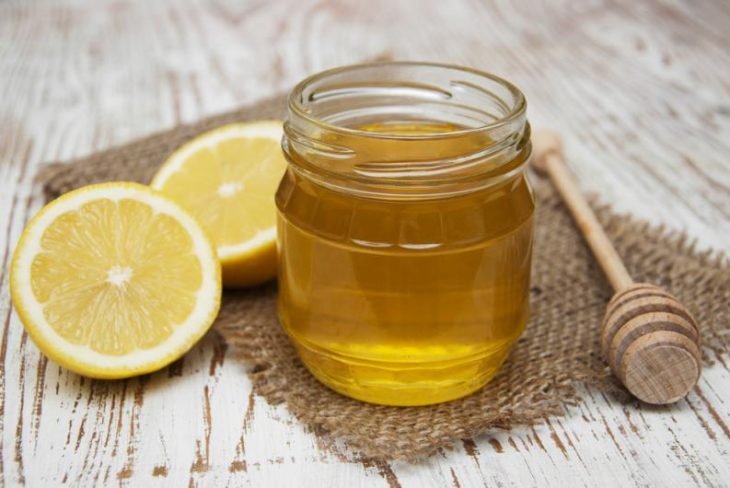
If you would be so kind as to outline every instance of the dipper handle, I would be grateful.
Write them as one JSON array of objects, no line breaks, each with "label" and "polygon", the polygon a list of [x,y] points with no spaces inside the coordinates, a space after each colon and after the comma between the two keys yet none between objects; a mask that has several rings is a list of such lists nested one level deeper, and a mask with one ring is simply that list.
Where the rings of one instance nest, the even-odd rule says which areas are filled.
[{"label": "dipper handle", "polygon": [[630,286],[633,282],[621,259],[618,255],[590,207],[580,191],[573,177],[563,161],[563,153],[562,144],[558,135],[552,131],[543,130],[534,132],[532,136],[533,148],[533,167],[537,170],[548,175],[572,214],[578,227],[588,243],[594,255],[616,292],[623,290]]},{"label": "dipper handle", "polygon": [[539,171],[548,174],[568,208],[615,291],[606,311],[601,334],[601,349],[612,371],[632,394],[643,401],[654,404],[672,403],[684,397],[696,385],[701,373],[701,358],[698,327],[688,310],[673,296],[664,290],[651,284],[634,283],[591,209],[581,194],[574,179],[563,162],[562,146],[558,135],[549,131],[536,131],[533,135],[533,166]]}]

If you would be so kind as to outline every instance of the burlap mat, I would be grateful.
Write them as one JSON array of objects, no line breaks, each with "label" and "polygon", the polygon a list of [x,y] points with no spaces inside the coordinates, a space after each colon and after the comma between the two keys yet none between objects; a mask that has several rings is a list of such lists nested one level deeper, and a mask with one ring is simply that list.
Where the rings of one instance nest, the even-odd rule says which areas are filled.
[{"label": "burlap mat", "polygon": [[[548,416],[563,414],[565,404],[578,401],[575,386],[581,382],[612,394],[620,402],[622,390],[609,373],[599,353],[599,325],[611,291],[559,199],[549,185],[534,178],[537,204],[531,322],[504,367],[491,383],[478,392],[460,400],[432,406],[404,408],[371,405],[346,398],[321,385],[304,368],[279,325],[275,313],[276,286],[269,285],[248,291],[227,292],[215,328],[248,364],[255,391],[273,404],[284,402],[291,413],[314,430],[341,439],[362,456],[386,459],[413,459],[426,456],[460,438],[471,438],[491,429],[533,422]],[[716,253],[697,253],[685,236],[614,214],[604,206],[597,213],[634,278],[666,287],[686,305],[700,322],[706,362],[726,354],[730,336],[730,269],[726,258]],[[156,169],[172,150],[199,132],[233,121],[284,117],[285,97],[279,96],[242,109],[183,126],[65,164],[54,164],[43,168],[38,177],[49,199],[80,186],[101,181],[122,180],[148,182]]]}]

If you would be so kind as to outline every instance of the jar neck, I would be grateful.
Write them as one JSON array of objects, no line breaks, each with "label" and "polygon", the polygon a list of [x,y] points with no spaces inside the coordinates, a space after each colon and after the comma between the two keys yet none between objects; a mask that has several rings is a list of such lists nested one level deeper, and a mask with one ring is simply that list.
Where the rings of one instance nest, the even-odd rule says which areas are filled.
[{"label": "jar neck", "polygon": [[295,88],[289,98],[288,117],[284,127],[283,149],[293,171],[327,188],[374,198],[437,198],[477,191],[515,177],[522,173],[531,151],[529,125],[526,120],[524,96],[514,86],[496,77],[464,68],[423,63],[384,63],[349,67],[325,72],[305,80]]}]

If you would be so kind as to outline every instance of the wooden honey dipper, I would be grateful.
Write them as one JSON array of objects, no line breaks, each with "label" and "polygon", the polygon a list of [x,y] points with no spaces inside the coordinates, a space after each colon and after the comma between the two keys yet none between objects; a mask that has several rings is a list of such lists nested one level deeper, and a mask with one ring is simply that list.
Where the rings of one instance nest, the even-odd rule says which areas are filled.
[{"label": "wooden honey dipper", "polygon": [[542,173],[547,173],[571,212],[578,226],[607,277],[615,292],[607,307],[602,326],[601,346],[604,356],[614,373],[631,393],[639,399],[652,404],[668,404],[683,398],[698,381],[701,371],[701,355],[699,347],[699,333],[696,323],[685,307],[673,296],[661,288],[651,284],[635,283],[632,279],[563,161],[563,148],[559,137],[554,131],[543,130],[533,133],[533,168]]}]

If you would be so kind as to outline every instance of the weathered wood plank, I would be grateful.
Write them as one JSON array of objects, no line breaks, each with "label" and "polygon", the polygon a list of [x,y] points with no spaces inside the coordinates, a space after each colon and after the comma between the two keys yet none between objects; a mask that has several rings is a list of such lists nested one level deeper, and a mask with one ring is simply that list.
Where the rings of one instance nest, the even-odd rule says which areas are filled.
[{"label": "weathered wood plank", "polygon": [[593,391],[585,391],[587,401],[568,408],[569,416],[468,441],[418,466],[361,462],[342,445],[333,452],[322,437],[305,430],[280,407],[272,407],[253,395],[243,366],[214,332],[180,361],[159,373],[125,382],[99,382],[81,378],[44,359],[25,334],[9,302],[7,277],[8,261],[25,222],[42,204],[31,178],[41,162],[76,157],[179,123],[196,119],[289,87],[306,73],[388,52],[399,58],[435,60],[471,64],[513,79],[528,95],[532,124],[556,127],[565,135],[570,162],[583,187],[627,212],[689,232],[704,246],[730,251],[730,97],[730,9],[726,2],[514,2],[502,0],[487,2],[390,1],[350,2],[120,1],[0,2],[0,227],[0,364],[0,478],[8,485],[188,485],[341,486],[499,486],[725,484],[730,477],[730,370],[726,359],[719,358],[687,400],[661,410],[622,404]]}]

